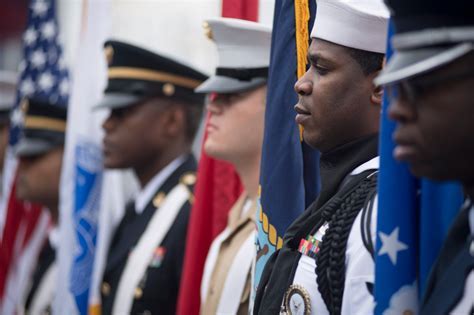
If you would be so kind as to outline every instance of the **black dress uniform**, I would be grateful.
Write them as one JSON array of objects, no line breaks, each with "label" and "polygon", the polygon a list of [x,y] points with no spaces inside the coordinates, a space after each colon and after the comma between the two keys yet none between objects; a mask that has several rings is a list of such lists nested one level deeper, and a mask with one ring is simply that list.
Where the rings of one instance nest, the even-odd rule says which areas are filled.
[{"label": "black dress uniform", "polygon": [[474,223],[474,208],[471,201],[467,199],[460,212],[451,228],[440,254],[431,273],[423,301],[421,311],[421,315],[448,314],[474,314]]},{"label": "black dress uniform", "polygon": [[[282,303],[287,298],[291,299],[291,286],[301,258],[303,257],[298,248],[301,240],[314,233],[326,222],[330,223],[320,247],[319,255],[328,251],[332,257],[331,261],[320,257],[316,259],[318,266],[313,272],[318,275],[318,287],[330,314],[340,314],[342,299],[342,291],[344,287],[344,276],[346,243],[353,223],[360,211],[370,211],[367,201],[374,197],[376,186],[376,176],[372,167],[354,176],[348,176],[354,169],[377,157],[377,135],[371,135],[341,146],[321,156],[320,166],[321,170],[322,190],[317,200],[290,226],[285,234],[283,247],[272,255],[266,265],[258,287],[254,309],[254,314],[281,314],[291,314]],[[307,310],[310,305],[311,295],[315,292],[306,292],[298,297],[304,303]],[[347,214],[345,222],[340,222],[332,217],[339,209],[343,209]],[[337,233],[339,240],[337,247],[328,237],[334,237]],[[294,293],[299,294],[303,291],[295,287]],[[363,290],[370,290],[371,282]],[[344,203],[350,207],[343,207]]]},{"label": "black dress uniform", "polygon": [[[121,222],[116,230],[110,245],[101,287],[102,303],[102,314],[123,314],[170,315],[176,313],[176,305],[185,248],[186,235],[195,176],[196,160],[183,149],[166,167],[156,171],[154,178],[143,184],[144,188],[139,199],[147,205],[134,210],[134,204],[129,205]],[[194,93],[194,89],[208,77],[192,68],[169,58],[127,43],[116,41],[106,41],[105,50],[108,66],[108,82],[103,99],[96,108],[106,108],[112,111],[133,106],[150,99],[155,99],[157,105],[169,101],[170,106],[177,104],[190,107],[194,106],[202,108],[205,96]],[[155,195],[146,200],[149,189],[157,189]],[[158,187],[152,187],[159,184],[161,175],[168,178]],[[190,124],[187,118],[185,128]],[[188,137],[188,130],[182,132]]]},{"label": "black dress uniform", "polygon": [[193,187],[195,179],[196,162],[193,156],[188,156],[185,162],[174,171],[157,191],[141,214],[137,214],[134,208],[134,203],[130,203],[123,218],[116,231],[110,247],[105,268],[101,290],[102,296],[102,314],[112,314],[113,307],[119,282],[128,259],[129,255],[146,229],[151,218],[156,211],[160,211],[160,204],[171,190],[180,183],[185,184],[189,189],[190,199],[182,206],[176,219],[157,250],[161,251],[158,255],[159,262],[151,260],[146,272],[142,276],[140,283],[136,288],[131,314],[152,314],[167,315],[175,314],[177,298],[185,249],[186,235],[191,203]]}]

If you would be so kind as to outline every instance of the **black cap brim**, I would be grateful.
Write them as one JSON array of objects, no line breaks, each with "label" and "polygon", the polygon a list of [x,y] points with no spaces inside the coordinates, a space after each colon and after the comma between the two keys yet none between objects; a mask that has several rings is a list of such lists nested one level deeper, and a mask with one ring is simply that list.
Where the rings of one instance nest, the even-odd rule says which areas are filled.
[{"label": "black cap brim", "polygon": [[59,145],[40,139],[34,139],[22,138],[15,147],[14,151],[16,156],[21,158],[22,157],[30,157],[35,156],[42,155],[50,151]]},{"label": "black cap brim", "polygon": [[420,75],[429,72],[456,60],[461,57],[474,50],[474,45],[471,43],[462,43],[457,45],[448,47],[442,47],[415,49],[395,52],[394,54],[379,76],[373,81],[377,85],[388,85]]},{"label": "black cap brim", "polygon": [[132,105],[146,98],[145,97],[124,93],[105,93],[102,99],[99,104],[93,107],[93,110],[100,109],[114,109],[127,107]]},{"label": "black cap brim", "polygon": [[211,77],[205,81],[195,89],[196,93],[238,93],[247,91],[258,87],[266,84],[267,80],[266,78],[258,77],[247,81],[241,80],[236,79],[224,76],[216,76]]}]

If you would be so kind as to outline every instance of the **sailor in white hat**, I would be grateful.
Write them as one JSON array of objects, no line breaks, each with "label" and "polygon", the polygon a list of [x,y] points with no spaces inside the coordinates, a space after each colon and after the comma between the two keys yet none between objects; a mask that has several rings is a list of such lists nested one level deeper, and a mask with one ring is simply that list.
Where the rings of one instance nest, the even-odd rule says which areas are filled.
[{"label": "sailor in white hat", "polygon": [[211,114],[209,121],[204,148],[207,154],[215,158],[229,162],[234,166],[244,186],[244,191],[229,213],[227,227],[213,242],[206,261],[201,290],[201,315],[228,314],[248,314],[250,308],[251,272],[256,253],[255,238],[255,218],[263,134],[266,88],[270,56],[271,36],[271,29],[261,24],[237,19],[220,18],[208,20],[206,24],[208,35],[215,43],[219,56],[218,65],[215,74],[196,89],[197,93],[211,93],[210,101],[207,107]]},{"label": "sailor in white hat", "polygon": [[260,281],[255,302],[254,314],[332,314],[372,314],[374,306],[372,292],[374,281],[373,245],[375,238],[376,209],[375,200],[378,165],[378,129],[382,90],[373,84],[373,80],[383,67],[389,13],[381,0],[317,0],[317,10],[314,26],[311,34],[312,42],[308,51],[309,68],[294,86],[300,101],[295,107],[297,123],[304,127],[303,137],[305,142],[321,152],[320,167],[322,189],[318,198],[288,229],[284,236],[283,247],[269,258]]}]

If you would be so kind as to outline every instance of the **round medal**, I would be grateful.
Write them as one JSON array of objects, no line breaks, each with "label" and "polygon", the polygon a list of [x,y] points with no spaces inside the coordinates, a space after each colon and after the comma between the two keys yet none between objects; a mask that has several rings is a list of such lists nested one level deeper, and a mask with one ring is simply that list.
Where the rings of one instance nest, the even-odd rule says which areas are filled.
[{"label": "round medal", "polygon": [[286,293],[285,303],[285,307],[289,315],[310,315],[311,311],[310,296],[306,289],[300,285],[292,284],[288,289]]}]

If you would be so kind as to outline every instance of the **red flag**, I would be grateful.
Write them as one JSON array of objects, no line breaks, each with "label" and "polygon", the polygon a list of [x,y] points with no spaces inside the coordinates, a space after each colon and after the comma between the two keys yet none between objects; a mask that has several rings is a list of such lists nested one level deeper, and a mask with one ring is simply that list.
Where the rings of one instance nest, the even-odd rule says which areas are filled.
[{"label": "red flag", "polygon": [[[233,167],[228,163],[216,160],[207,156],[201,147],[201,157],[198,168],[197,177],[197,183],[195,189],[195,203],[192,210],[188,230],[186,251],[181,281],[177,312],[178,315],[198,315],[200,308],[200,289],[204,266],[208,251],[213,240],[226,226],[228,212],[239,196],[242,191],[242,186],[239,178]],[[258,17],[258,0],[222,0],[222,16],[256,21]],[[207,136],[207,132],[204,133],[203,144]]]}]

